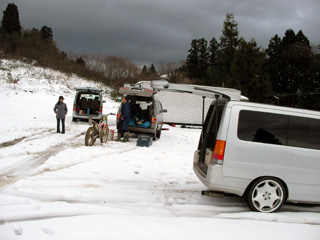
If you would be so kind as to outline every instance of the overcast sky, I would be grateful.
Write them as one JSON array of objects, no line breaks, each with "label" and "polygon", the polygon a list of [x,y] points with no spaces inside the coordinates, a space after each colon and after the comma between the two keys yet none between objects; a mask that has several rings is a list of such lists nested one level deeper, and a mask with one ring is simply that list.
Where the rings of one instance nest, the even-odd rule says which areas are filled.
[{"label": "overcast sky", "polygon": [[226,13],[233,12],[238,25],[239,35],[248,40],[254,38],[260,46],[266,48],[271,38],[277,33],[281,38],[287,29],[292,28],[296,33],[301,29],[311,42],[316,45],[320,44],[320,0],[156,0],[31,0],[0,0],[1,17],[8,3],[14,3],[18,6],[21,26],[26,29],[39,28],[45,25],[52,28],[54,39],[60,49],[67,52],[71,50],[77,53],[97,53],[115,55],[130,59],[139,64],[155,64],[161,61],[174,61],[185,60],[192,40],[204,37],[209,41],[214,37],[219,41]]}]

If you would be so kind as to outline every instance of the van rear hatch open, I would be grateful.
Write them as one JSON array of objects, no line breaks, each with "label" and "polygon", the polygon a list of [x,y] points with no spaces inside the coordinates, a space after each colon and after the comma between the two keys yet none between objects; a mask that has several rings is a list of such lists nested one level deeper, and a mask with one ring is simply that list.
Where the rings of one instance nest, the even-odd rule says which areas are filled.
[{"label": "van rear hatch open", "polygon": [[122,87],[119,89],[119,93],[125,95],[138,96],[136,95],[143,97],[151,97],[154,93],[154,91],[149,89],[140,88],[134,87]]},{"label": "van rear hatch open", "polygon": [[207,173],[208,164],[214,161],[216,161],[223,157],[223,153],[225,145],[225,142],[218,140],[217,136],[220,124],[222,113],[224,109],[225,105],[227,101],[219,99],[221,100],[214,101],[211,105],[208,111],[203,127],[200,138],[198,147],[199,157],[198,165],[202,172]]}]

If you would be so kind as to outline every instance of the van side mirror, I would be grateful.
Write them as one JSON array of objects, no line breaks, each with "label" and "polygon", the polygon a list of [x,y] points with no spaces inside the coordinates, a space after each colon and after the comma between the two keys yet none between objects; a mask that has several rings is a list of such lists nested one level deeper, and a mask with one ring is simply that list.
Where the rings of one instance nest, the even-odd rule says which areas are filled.
[{"label": "van side mirror", "polygon": [[104,101],[103,99],[103,103],[106,103],[105,99]]},{"label": "van side mirror", "polygon": [[160,113],[167,113],[167,109],[162,109],[161,108]]}]

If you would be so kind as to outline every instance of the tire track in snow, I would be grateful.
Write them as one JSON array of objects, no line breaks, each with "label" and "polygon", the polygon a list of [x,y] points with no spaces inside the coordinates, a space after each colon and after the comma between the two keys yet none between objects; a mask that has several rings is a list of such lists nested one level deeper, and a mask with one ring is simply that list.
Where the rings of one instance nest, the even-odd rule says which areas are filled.
[{"label": "tire track in snow", "polygon": [[[15,145],[23,141],[23,140],[31,138],[44,133],[51,132],[48,130],[44,130],[46,131],[42,131],[38,133],[36,133],[30,136],[26,136],[18,138],[15,139],[10,141],[4,142],[0,144],[0,148],[10,147]],[[53,132],[52,129],[51,131]]]},{"label": "tire track in snow", "polygon": [[[90,158],[72,163],[67,164],[63,164],[56,167],[49,167],[39,170],[38,168],[46,162],[50,158],[70,148],[83,147],[84,145],[84,140],[78,138],[86,134],[82,131],[81,133],[73,136],[72,138],[78,141],[68,141],[71,139],[67,139],[63,142],[55,145],[51,145],[49,149],[32,154],[32,155],[36,156],[34,160],[25,162],[17,165],[11,168],[7,171],[0,174],[0,189],[1,189],[18,181],[25,178],[34,176],[48,172],[53,172],[62,170],[82,163],[105,155],[103,154],[92,154]],[[130,148],[124,149],[117,149],[108,153],[108,156],[120,154],[131,151],[136,150],[136,146]],[[39,134],[35,134],[29,138],[34,137]],[[25,156],[26,154],[21,155],[16,156]],[[39,141],[39,138],[34,139]],[[54,131],[51,135],[55,134]],[[46,131],[42,132],[45,133]]]},{"label": "tire track in snow", "polygon": [[[4,187],[14,183],[21,179],[32,176],[37,175],[42,173],[36,169],[43,164],[51,157],[68,148],[72,147],[83,146],[79,139],[77,142],[70,141],[69,142],[67,138],[63,143],[61,143],[54,145],[50,145],[49,149],[31,154],[33,156],[35,156],[35,158],[31,160],[11,166],[8,170],[0,174],[0,190]],[[28,142],[33,140],[29,138],[33,138],[38,135],[43,135],[41,134],[46,133],[49,131],[44,131],[44,132],[32,135],[23,139],[29,139]],[[85,134],[84,132],[83,132],[72,137],[76,139]],[[15,157],[22,156],[30,156],[30,154],[20,154]],[[51,135],[55,134],[53,130]],[[39,138],[34,139],[39,141]],[[43,137],[47,137],[47,135]]]}]

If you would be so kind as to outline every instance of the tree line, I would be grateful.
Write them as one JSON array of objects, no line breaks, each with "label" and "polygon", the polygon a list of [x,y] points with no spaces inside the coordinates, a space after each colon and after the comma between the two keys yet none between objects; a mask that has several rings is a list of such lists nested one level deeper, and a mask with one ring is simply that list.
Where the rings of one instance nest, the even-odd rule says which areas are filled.
[{"label": "tree line", "polygon": [[241,90],[242,94],[249,97],[250,101],[273,103],[281,105],[307,108],[314,109],[320,109],[320,61],[319,46],[315,52],[312,48],[308,39],[301,30],[297,34],[291,29],[286,30],[282,38],[276,35],[270,40],[267,49],[263,49],[259,47],[254,39],[246,41],[241,37],[239,37],[238,24],[235,20],[233,13],[228,13],[224,22],[221,36],[219,42],[213,37],[209,42],[203,38],[192,40],[186,62],[186,74],[193,82],[198,84],[231,88],[235,88]]},{"label": "tree line", "polygon": [[139,80],[159,78],[153,64],[149,67],[140,68],[130,60],[122,57],[116,56],[96,54],[89,55],[85,54],[78,54],[71,52],[67,53],[59,50],[53,38],[53,32],[50,27],[44,26],[40,29],[23,29],[20,23],[18,7],[13,3],[9,3],[6,9],[3,13],[2,24],[0,30],[0,57],[9,58],[14,58],[26,61],[31,61],[42,67],[55,69],[70,74],[75,74],[92,80],[101,82],[112,87],[117,88],[125,83],[134,83]]},{"label": "tree line", "polygon": [[308,39],[301,30],[297,34],[291,29],[286,30],[283,37],[276,35],[271,39],[266,50],[259,47],[254,39],[247,41],[239,36],[238,25],[232,13],[227,13],[223,25],[222,34],[219,41],[213,37],[209,42],[204,38],[192,40],[185,60],[178,62],[167,62],[161,61],[154,65],[140,67],[125,57],[97,54],[77,54],[72,52],[66,53],[58,49],[54,40],[52,28],[44,26],[39,30],[34,28],[30,30],[21,28],[18,7],[11,2],[3,13],[2,25],[0,29],[0,55],[7,57],[29,59],[36,62],[40,66],[52,68],[70,74],[74,73],[86,78],[104,83],[115,88],[121,86],[125,83],[133,83],[143,80],[159,79],[163,75],[169,82],[182,83],[188,83],[238,89],[252,101],[315,109],[320,109],[319,99],[320,95],[320,57],[319,48],[312,48]]}]

